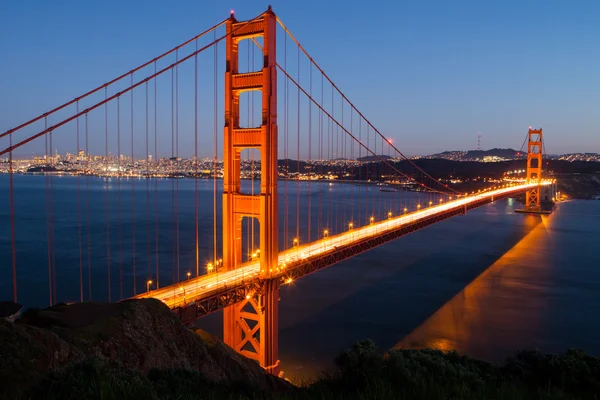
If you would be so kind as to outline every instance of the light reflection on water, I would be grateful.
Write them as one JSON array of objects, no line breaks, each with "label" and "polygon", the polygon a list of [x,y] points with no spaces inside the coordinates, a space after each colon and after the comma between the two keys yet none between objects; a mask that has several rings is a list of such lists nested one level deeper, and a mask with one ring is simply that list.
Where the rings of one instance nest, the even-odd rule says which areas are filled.
[{"label": "light reflection on water", "polygon": [[575,201],[561,204],[553,215],[540,217],[513,213],[514,202],[502,201],[474,211],[464,217],[455,218],[396,241],[297,282],[295,286],[282,289],[280,309],[281,316],[280,355],[286,375],[299,380],[312,378],[319,371],[329,367],[334,357],[357,340],[371,338],[382,348],[401,347],[415,348],[431,347],[446,351],[451,350],[499,363],[519,349],[533,347],[549,352],[561,352],[571,347],[581,348],[594,355],[600,355],[600,344],[596,339],[600,334],[600,253],[597,249],[600,238],[600,202]]},{"label": "light reflection on water", "polygon": [[548,288],[541,284],[548,276],[551,266],[550,255],[543,247],[551,233],[546,225],[553,217],[525,215],[525,225],[530,231],[513,247],[412,332],[397,343],[393,348],[432,348],[444,351],[453,350],[466,354],[475,354],[486,359],[498,361],[498,346],[509,352],[520,347],[541,328],[542,317],[550,312],[547,302]]}]

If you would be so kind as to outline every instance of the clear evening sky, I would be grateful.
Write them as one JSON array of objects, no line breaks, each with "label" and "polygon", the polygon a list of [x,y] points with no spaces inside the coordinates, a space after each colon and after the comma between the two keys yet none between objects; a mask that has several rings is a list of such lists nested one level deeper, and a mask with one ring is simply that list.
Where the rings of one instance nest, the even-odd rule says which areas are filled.
[{"label": "clear evening sky", "polygon": [[[270,0],[274,10],[334,81],[382,133],[393,138],[407,155],[428,154],[445,150],[468,150],[477,147],[477,132],[482,134],[482,148],[505,147],[520,148],[528,126],[543,127],[549,153],[600,152],[600,2],[593,0],[436,1]],[[248,19],[265,10],[269,2],[242,0],[221,1],[97,0],[26,1],[7,0],[0,2],[0,52],[2,59],[0,78],[0,133],[123,73],[226,18],[233,8],[238,19]]]}]

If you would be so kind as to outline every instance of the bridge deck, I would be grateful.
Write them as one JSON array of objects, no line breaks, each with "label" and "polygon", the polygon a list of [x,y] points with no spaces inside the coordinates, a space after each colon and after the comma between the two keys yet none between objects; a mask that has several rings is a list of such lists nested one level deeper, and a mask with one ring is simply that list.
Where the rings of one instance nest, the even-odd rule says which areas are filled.
[{"label": "bridge deck", "polygon": [[[522,184],[472,195],[371,224],[289,249],[279,254],[279,265],[270,277],[281,279],[283,283],[288,283],[295,279],[336,263],[422,228],[488,203],[517,194],[536,186],[535,184]],[[161,300],[172,309],[180,313],[184,319],[189,321],[240,301],[246,297],[261,290],[260,266],[258,260],[244,264],[234,270],[207,274],[159,289],[138,295],[133,298],[155,298]]]}]

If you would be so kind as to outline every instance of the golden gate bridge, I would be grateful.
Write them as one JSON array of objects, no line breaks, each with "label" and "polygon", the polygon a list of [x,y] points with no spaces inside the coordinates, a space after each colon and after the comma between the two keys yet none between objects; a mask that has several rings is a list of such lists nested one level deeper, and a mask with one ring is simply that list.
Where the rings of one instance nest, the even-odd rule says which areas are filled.
[{"label": "golden gate bridge", "polygon": [[[271,9],[248,21],[238,21],[234,15],[155,58],[94,89],[1,134],[0,156],[8,157],[12,281],[14,302],[27,283],[16,280],[20,270],[40,267],[21,264],[19,232],[27,229],[19,218],[19,190],[12,177],[20,172],[15,153],[37,153],[45,175],[45,246],[49,305],[66,300],[61,293],[60,267],[79,275],[79,301],[155,298],[163,302],[188,323],[222,308],[224,313],[224,341],[241,354],[258,361],[266,370],[278,375],[278,309],[280,286],[420,229],[500,199],[526,193],[525,212],[541,213],[541,188],[554,182],[542,178],[542,130],[528,129],[527,178],[519,182],[502,182],[472,193],[460,193],[423,170],[384,136],[356,107],[311,56]],[[56,234],[57,213],[55,177],[62,170],[77,176],[77,207],[63,213],[74,221],[70,245],[78,247],[78,259],[57,259],[57,247],[65,237]],[[350,170],[359,182],[402,181],[416,191],[395,190],[390,196],[375,198],[372,185],[342,201],[303,189],[327,178],[344,177]],[[194,180],[194,235],[182,234],[178,177],[181,173],[181,156],[193,154],[186,174]],[[170,209],[163,207],[155,177],[172,177]],[[104,223],[92,222],[90,198],[104,195]],[[212,208],[212,238],[200,237],[201,214]],[[77,156],[61,161],[53,152],[53,141],[67,144]],[[212,182],[212,204],[200,203],[199,180]],[[105,185],[103,195],[89,185],[94,175],[110,177],[115,183]],[[159,230],[159,217],[170,214],[172,223],[166,239]],[[180,254],[194,252],[195,265],[181,267]],[[162,240],[170,243],[170,261],[158,253]],[[104,148],[104,156],[91,156],[89,147]],[[103,263],[106,270],[105,280],[93,278]],[[145,178],[145,190],[136,190],[136,179]],[[376,162],[347,163],[368,156]],[[102,240],[107,246],[100,252],[94,243]],[[101,285],[106,298],[93,296]],[[213,153],[201,163],[200,153]],[[241,183],[250,180],[250,189]]]}]

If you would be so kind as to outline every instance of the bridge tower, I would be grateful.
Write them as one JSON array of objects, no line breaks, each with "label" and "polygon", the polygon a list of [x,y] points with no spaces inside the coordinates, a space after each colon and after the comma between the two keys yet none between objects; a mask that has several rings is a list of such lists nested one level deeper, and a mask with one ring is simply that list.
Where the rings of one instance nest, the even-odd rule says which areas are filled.
[{"label": "bridge tower", "polygon": [[542,129],[532,129],[530,128],[528,132],[528,152],[526,173],[527,175],[527,183],[537,183],[538,186],[526,192],[526,198],[524,210],[526,212],[541,213],[541,189],[542,155]]},{"label": "bridge tower", "polygon": [[[278,208],[277,185],[278,174],[277,157],[277,81],[276,58],[276,17],[270,7],[261,17],[249,22],[238,22],[232,13],[226,24],[225,120],[224,133],[224,183],[223,206],[223,268],[229,270],[238,268],[242,262],[242,218],[254,218],[258,220],[260,231],[260,276],[263,280],[262,287],[243,301],[224,309],[224,342],[248,358],[257,360],[263,368],[275,375],[279,374],[278,345],[278,317],[279,283],[277,279],[270,279],[278,263]],[[248,148],[259,149],[261,161],[260,195],[242,194],[240,182],[240,163],[241,151]],[[238,54],[239,42],[257,37],[263,37],[263,65],[261,71],[238,73]],[[260,91],[262,95],[262,121],[259,127],[240,127],[240,94],[248,91]]]}]

